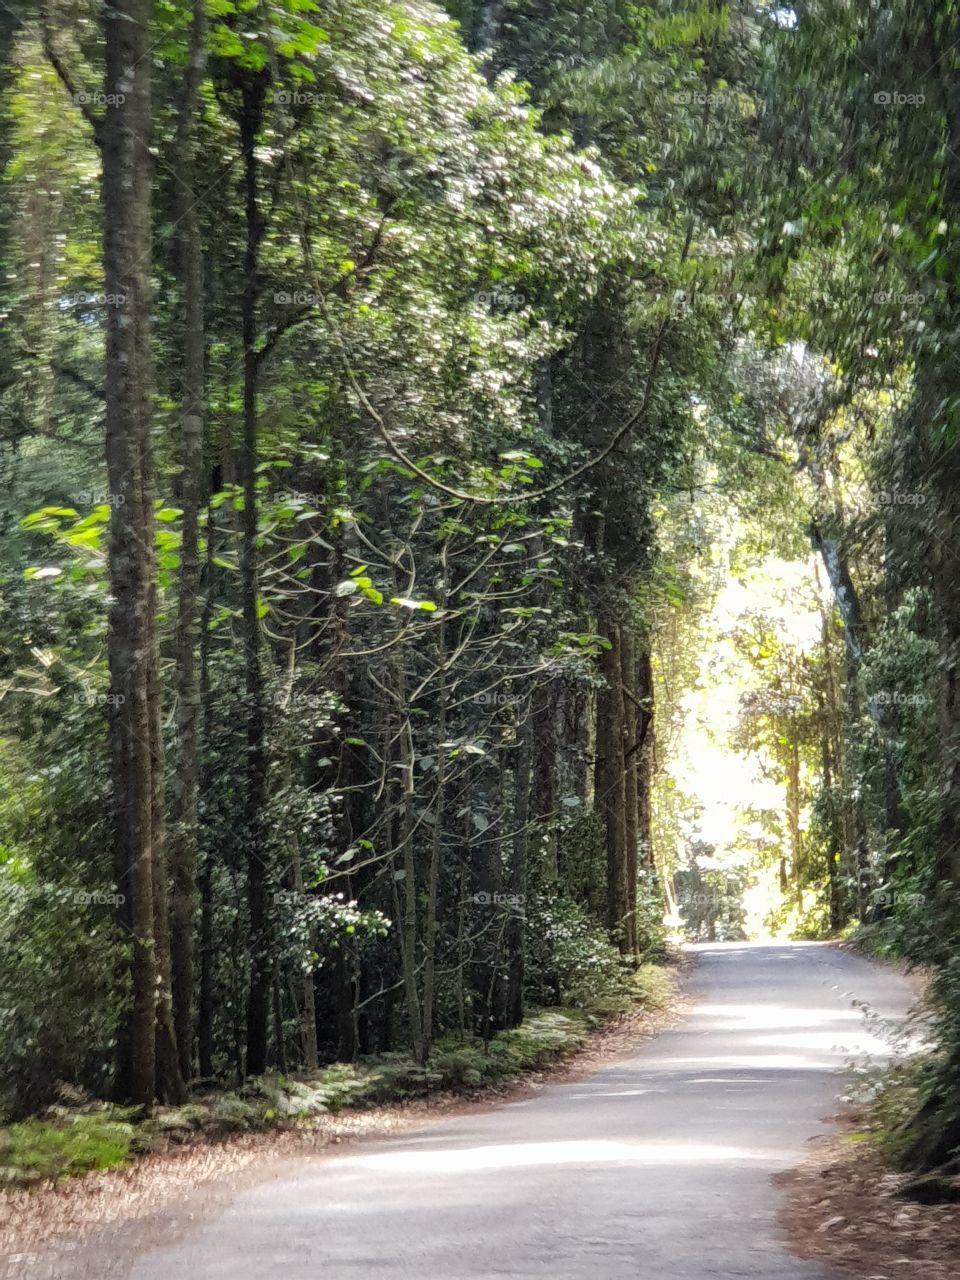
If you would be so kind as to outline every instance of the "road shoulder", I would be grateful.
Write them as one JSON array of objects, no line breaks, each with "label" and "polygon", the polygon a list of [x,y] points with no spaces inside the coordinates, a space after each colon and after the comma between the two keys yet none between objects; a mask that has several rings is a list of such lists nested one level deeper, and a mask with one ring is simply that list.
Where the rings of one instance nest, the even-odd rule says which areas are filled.
[{"label": "road shoulder", "polygon": [[[960,1249],[960,1204],[923,1204],[899,1194],[911,1178],[891,1167],[871,1135],[872,1120],[866,1107],[849,1100],[838,1114],[828,1118],[832,1131],[811,1141],[808,1157],[801,1166],[774,1179],[785,1197],[780,1220],[796,1256],[833,1267],[839,1272],[871,1280],[955,1280]],[[929,974],[902,962],[873,955],[857,947],[843,948],[871,962],[879,972],[896,974],[907,982],[919,1005],[924,1000]]]},{"label": "road shoulder", "polygon": [[633,1011],[595,1030],[581,1049],[569,1057],[510,1082],[469,1093],[441,1093],[398,1105],[320,1117],[307,1128],[248,1133],[146,1155],[130,1166],[86,1175],[61,1184],[2,1197],[0,1206],[0,1280],[121,1280],[139,1253],[171,1243],[219,1211],[252,1186],[288,1175],[297,1163],[310,1158],[336,1155],[363,1143],[377,1141],[437,1123],[451,1116],[486,1110],[538,1093],[551,1084],[584,1078],[610,1064],[633,1055],[661,1031],[682,1021],[689,1003],[684,987],[692,962],[687,958],[676,967],[677,983],[673,997],[663,1009]]}]

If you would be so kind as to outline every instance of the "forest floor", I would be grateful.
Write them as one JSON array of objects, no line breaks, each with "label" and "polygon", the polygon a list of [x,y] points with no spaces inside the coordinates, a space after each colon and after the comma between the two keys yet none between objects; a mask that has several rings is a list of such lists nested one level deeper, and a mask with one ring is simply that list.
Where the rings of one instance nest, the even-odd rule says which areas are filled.
[{"label": "forest floor", "polygon": [[864,1280],[956,1280],[960,1255],[960,1204],[925,1205],[896,1195],[908,1178],[891,1170],[878,1150],[862,1138],[863,1117],[850,1110],[835,1118],[842,1132],[815,1140],[808,1159],[800,1168],[777,1179],[787,1198],[782,1220],[795,1251],[802,1258],[826,1264]]},{"label": "forest floor", "polygon": [[[421,1098],[360,1110],[317,1116],[301,1127],[212,1136],[200,1133],[188,1143],[145,1154],[131,1164],[0,1195],[0,1280],[60,1280],[70,1259],[81,1255],[98,1261],[89,1268],[101,1280],[125,1274],[123,1269],[148,1240],[169,1242],[175,1222],[185,1229],[199,1213],[206,1215],[229,1201],[246,1182],[261,1179],[265,1165],[283,1168],[289,1160],[396,1135],[452,1115],[465,1115],[502,1103],[536,1095],[549,1082],[578,1080],[636,1051],[636,1047],[682,1019],[688,1003],[683,988],[691,960],[677,952],[668,968],[670,995],[660,1007],[635,1009],[596,1028],[577,1051],[544,1067],[482,1088],[440,1091]],[[180,1216],[189,1195],[192,1208]]]}]

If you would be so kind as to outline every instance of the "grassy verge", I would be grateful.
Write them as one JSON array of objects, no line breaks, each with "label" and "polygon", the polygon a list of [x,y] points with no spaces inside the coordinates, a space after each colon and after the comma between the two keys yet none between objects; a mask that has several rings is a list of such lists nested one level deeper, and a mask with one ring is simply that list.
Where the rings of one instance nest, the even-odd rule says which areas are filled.
[{"label": "grassy verge", "polygon": [[57,1180],[94,1170],[112,1168],[129,1159],[136,1128],[124,1110],[113,1107],[101,1107],[87,1112],[54,1114],[44,1119],[33,1118],[0,1129],[0,1178],[6,1187],[20,1187],[53,1179]]},{"label": "grassy verge", "polygon": [[630,1009],[653,1011],[667,1006],[677,986],[673,971],[650,963],[630,977],[630,998],[580,1009],[567,1008],[532,1011],[519,1027],[499,1033],[489,1042],[448,1037],[438,1041],[427,1066],[420,1066],[404,1053],[386,1054],[352,1063],[334,1063],[309,1076],[267,1075],[250,1081],[239,1091],[204,1094],[182,1108],[159,1108],[145,1119],[135,1110],[95,1102],[79,1108],[53,1107],[43,1116],[0,1128],[0,1185],[10,1191],[125,1164],[145,1152],[240,1132],[310,1125],[323,1116],[349,1109],[375,1108],[445,1092],[469,1093],[517,1079],[569,1057],[586,1044],[593,1032]]}]

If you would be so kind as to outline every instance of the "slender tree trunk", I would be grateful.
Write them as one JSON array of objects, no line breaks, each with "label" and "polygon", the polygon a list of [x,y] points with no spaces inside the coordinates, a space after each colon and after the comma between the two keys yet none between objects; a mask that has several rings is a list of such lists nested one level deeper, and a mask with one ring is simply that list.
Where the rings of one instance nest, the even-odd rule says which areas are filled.
[{"label": "slender tree trunk", "polygon": [[269,932],[269,875],[262,824],[266,790],[265,720],[261,630],[259,615],[258,512],[259,508],[257,488],[258,445],[257,394],[258,364],[256,341],[260,246],[263,230],[259,205],[257,145],[264,103],[264,81],[250,77],[243,80],[240,138],[244,169],[246,246],[244,255],[242,308],[243,384],[243,431],[240,465],[244,504],[241,546],[242,625],[247,723],[247,747],[245,840],[250,941],[250,974],[247,1005],[247,1075],[260,1075],[267,1067],[269,1010],[272,968]]},{"label": "slender tree trunk", "polygon": [[281,1073],[286,1073],[288,1069],[287,1062],[282,1007],[282,995],[279,977],[275,970],[271,985],[274,1029],[275,1057],[276,1064]]},{"label": "slender tree trunk", "polygon": [[[301,979],[302,1010],[300,1020],[304,1065],[309,1072],[316,1072],[319,1063],[316,1017],[316,1001],[313,968],[303,971]],[[289,836],[289,882],[298,905],[304,902],[306,893],[301,847],[298,833],[294,829]],[[293,697],[299,636],[296,631],[291,645],[285,706],[290,706]],[[291,752],[288,748],[284,753],[285,784],[289,788],[293,783],[293,764]],[[307,945],[310,954],[316,951],[316,932],[312,925],[308,928]],[[275,985],[275,1007],[279,1007],[281,995],[279,980]],[[281,1070],[285,1070],[283,1063],[282,1041],[279,1052]],[[282,1031],[282,1017],[275,1019],[275,1025]]]},{"label": "slender tree trunk", "polygon": [[792,737],[787,749],[786,770],[786,806],[791,868],[794,881],[794,887],[798,909],[803,911],[802,858],[802,842],[800,820],[801,812],[799,744]]},{"label": "slender tree trunk", "polygon": [[[846,846],[842,794],[846,786],[844,774],[844,710],[839,677],[835,664],[835,654],[833,609],[821,608],[821,640],[824,657],[824,687],[821,705],[821,758],[824,789],[829,807],[828,829],[831,843],[828,848],[831,928],[840,929],[849,919],[847,896],[844,888],[842,875],[849,851]],[[817,586],[821,582],[817,572]]]},{"label": "slender tree trunk", "polygon": [[636,649],[635,638],[630,626],[622,627],[621,674],[623,690],[624,818],[626,897],[626,943],[629,954],[636,956],[638,952],[637,918],[639,861],[639,758],[642,748],[639,736],[639,718],[634,684],[636,675]]},{"label": "slender tree trunk", "polygon": [[[201,864],[199,887],[200,905],[200,965],[197,1022],[198,1059],[200,1078],[207,1079],[213,1076],[214,953],[213,934],[214,912],[213,873],[214,855],[212,848],[207,848]],[[205,589],[200,640],[200,698],[203,727],[202,737],[205,744],[212,743],[213,711],[210,677],[210,642],[214,600],[216,595],[215,526],[212,507],[208,504],[206,527],[207,546],[206,550]],[[206,791],[210,774],[209,763],[202,769],[202,790]],[[211,483],[212,491],[217,488],[215,476]]]},{"label": "slender tree trunk", "polygon": [[842,928],[844,920],[839,872],[840,851],[839,840],[843,835],[838,830],[834,784],[834,771],[832,753],[828,729],[825,723],[821,733],[821,755],[822,785],[828,809],[827,831],[828,835],[827,858],[830,922],[831,930],[835,932]]},{"label": "slender tree trunk", "polygon": [[195,197],[194,126],[200,86],[206,63],[206,21],[204,0],[194,0],[189,62],[183,86],[173,160],[174,209],[177,232],[177,273],[182,305],[182,397],[180,421],[180,506],[183,512],[176,635],[176,762],[172,793],[170,853],[173,892],[171,906],[171,968],[174,1020],[182,1074],[186,1080],[192,1075],[194,1030],[194,971],[193,938],[197,893],[198,728],[201,711],[197,656],[199,634],[201,573],[199,537],[205,410],[205,346],[203,254]]},{"label": "slender tree trunk", "polygon": [[108,651],[112,693],[110,728],[115,856],[121,892],[130,897],[128,918],[132,933],[132,1008],[122,1038],[119,1091],[141,1104],[152,1104],[156,1095],[157,958],[154,929],[154,795],[151,700],[157,694],[156,651],[151,614],[156,573],[153,525],[152,425],[150,335],[151,197],[152,176],[149,3],[145,0],[120,0],[103,11],[106,96],[123,95],[122,105],[106,109],[101,130],[105,293],[125,301],[106,310],[106,456],[112,504],[109,548],[110,616]]},{"label": "slender tree trunk", "polygon": [[[293,629],[288,643],[283,708],[293,710],[296,685],[298,654],[305,648],[312,649],[315,638],[310,634],[318,601],[311,591],[304,595],[301,615]],[[319,1065],[314,971],[312,965],[300,970],[300,1039],[304,1065],[309,1072],[315,1072]],[[319,760],[325,760],[323,769],[330,770],[325,756],[307,754],[305,770],[294,744],[284,741],[282,749],[282,765],[285,789],[289,790],[294,784],[294,766],[296,761],[300,775],[309,781],[308,785],[316,785],[320,771]],[[288,879],[298,909],[306,903],[306,888],[299,831],[291,829],[288,839]],[[317,950],[316,927],[311,923],[307,927],[306,948],[311,957]],[[280,1065],[283,1071],[282,1017],[274,1022],[281,1034],[279,1049]],[[275,1005],[282,1001],[282,989],[279,978],[275,982]],[[315,548],[311,577],[315,578],[321,567]],[[313,741],[311,748],[320,745]]]},{"label": "slender tree trunk", "polygon": [[847,783],[845,790],[847,798],[845,824],[846,837],[845,842],[855,874],[857,913],[860,919],[864,918],[869,905],[873,876],[867,838],[867,829],[862,790],[859,785],[849,784],[856,764],[850,758],[857,748],[853,739],[859,730],[861,711],[856,665],[848,652],[845,687],[846,739],[844,757],[844,770]]},{"label": "slender tree trunk", "polygon": [[[363,749],[349,743],[349,737],[360,737],[363,728],[356,712],[356,683],[350,666],[338,656],[348,651],[351,645],[349,600],[337,598],[332,588],[350,572],[341,530],[331,533],[320,520],[308,523],[307,532],[319,541],[312,557],[310,584],[313,595],[310,654],[314,662],[333,665],[333,688],[344,710],[338,728],[314,743],[307,759],[306,786],[317,792],[333,790],[345,796],[334,817],[335,845],[338,855],[346,854],[363,828],[358,798],[371,781]],[[337,1053],[341,1060],[353,1062],[361,1048],[358,1006],[360,977],[352,950],[342,943],[335,951],[332,964],[333,1015],[337,1030]],[[349,901],[357,895],[356,879],[347,873],[334,883]],[[318,546],[329,538],[333,545],[323,554]],[[318,495],[318,505],[323,508],[331,494]]]},{"label": "slender tree trunk", "polygon": [[[502,907],[503,871],[501,848],[503,803],[501,774],[499,766],[500,746],[500,726],[495,722],[490,733],[489,761],[485,763],[474,787],[472,811],[465,813],[466,839],[473,846],[474,882],[480,889],[477,935],[473,943],[476,1002],[479,1011],[478,1026],[483,1039],[488,1040],[501,1028],[504,1008],[502,961],[504,915]],[[477,825],[477,819],[482,819],[487,825]]]},{"label": "slender tree trunk", "polygon": [[180,1104],[186,1101],[187,1091],[181,1071],[173,1017],[170,940],[169,883],[164,836],[164,772],[161,717],[160,658],[157,620],[159,607],[157,586],[154,582],[150,595],[151,643],[154,655],[149,670],[149,701],[151,772],[152,853],[153,861],[152,885],[154,900],[154,937],[157,979],[156,1064],[156,1093],[165,1103]]},{"label": "slender tree trunk", "polygon": [[[437,655],[438,679],[435,746],[436,771],[435,778],[436,798],[434,807],[430,857],[427,876],[424,933],[425,956],[424,960],[422,1014],[423,1063],[429,1058],[433,1039],[438,896],[443,848],[443,827],[445,812],[446,763],[449,747],[445,745],[447,734],[448,689],[445,665],[447,658],[445,625],[441,619]],[[445,598],[439,602],[441,618],[446,605]]]},{"label": "slender tree trunk", "polygon": [[425,1061],[422,1013],[416,973],[418,932],[417,911],[418,894],[416,854],[414,844],[415,759],[413,738],[402,668],[398,662],[397,688],[399,700],[399,718],[397,734],[398,765],[400,777],[400,814],[398,829],[403,877],[403,897],[401,937],[401,959],[410,1038],[413,1054],[418,1062]]},{"label": "slender tree trunk", "polygon": [[467,912],[466,907],[468,879],[468,867],[464,860],[459,879],[456,952],[457,957],[456,990],[457,1023],[459,1039],[462,1043],[466,1038],[466,979],[467,957]]},{"label": "slender tree trunk", "polygon": [[638,777],[637,812],[638,839],[640,864],[651,875],[656,872],[653,842],[653,797],[655,754],[655,714],[653,668],[651,647],[648,635],[638,637],[635,691],[637,702]]}]

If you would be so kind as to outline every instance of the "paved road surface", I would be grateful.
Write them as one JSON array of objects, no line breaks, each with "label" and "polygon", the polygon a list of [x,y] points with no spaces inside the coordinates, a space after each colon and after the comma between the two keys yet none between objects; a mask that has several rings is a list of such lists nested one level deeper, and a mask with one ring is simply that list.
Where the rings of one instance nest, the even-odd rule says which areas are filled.
[{"label": "paved road surface", "polygon": [[844,1082],[835,1073],[853,1053],[884,1048],[869,1035],[852,999],[865,1000],[885,1016],[898,1017],[909,1004],[909,990],[898,976],[824,944],[702,946],[691,986],[695,1002],[689,1020],[640,1049],[635,1058],[614,1064],[583,1081],[553,1085],[531,1098],[487,1111],[453,1117],[388,1141],[302,1162],[290,1176],[254,1187],[172,1246],[139,1259],[130,1280],[486,1280],[529,1277],[557,1280],[829,1280],[827,1271],[789,1255],[775,1226],[779,1197],[770,1177],[802,1160],[807,1139],[822,1130]]}]

